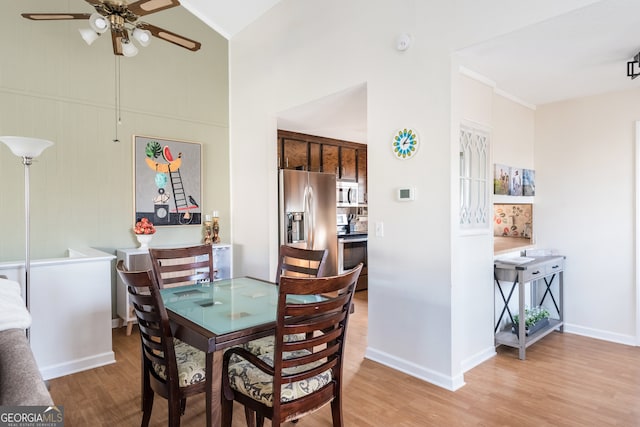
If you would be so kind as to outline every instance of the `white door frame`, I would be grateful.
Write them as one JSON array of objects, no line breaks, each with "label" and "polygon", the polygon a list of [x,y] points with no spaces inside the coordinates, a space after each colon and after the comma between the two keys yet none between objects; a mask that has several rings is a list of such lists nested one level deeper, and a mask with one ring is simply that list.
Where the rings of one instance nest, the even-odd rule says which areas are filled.
[{"label": "white door frame", "polygon": [[636,303],[636,326],[635,330],[636,346],[640,346],[640,121],[636,121],[635,124],[635,266],[635,281]]}]

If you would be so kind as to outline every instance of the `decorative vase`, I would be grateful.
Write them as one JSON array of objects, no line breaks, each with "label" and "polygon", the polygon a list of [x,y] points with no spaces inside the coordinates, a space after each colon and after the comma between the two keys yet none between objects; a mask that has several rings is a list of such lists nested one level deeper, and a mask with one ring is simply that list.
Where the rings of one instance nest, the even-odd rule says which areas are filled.
[{"label": "decorative vase", "polygon": [[144,249],[148,248],[149,243],[152,239],[153,235],[151,234],[136,234],[136,237],[139,243],[139,248]]},{"label": "decorative vase", "polygon": [[214,222],[205,220],[204,225],[204,230],[205,234],[203,242],[205,244],[211,245],[213,242],[213,236],[212,238],[213,232],[213,223]]},{"label": "decorative vase", "polygon": [[219,226],[218,217],[214,217],[213,220],[213,233],[212,240],[214,244],[216,244],[220,243],[219,232]]}]

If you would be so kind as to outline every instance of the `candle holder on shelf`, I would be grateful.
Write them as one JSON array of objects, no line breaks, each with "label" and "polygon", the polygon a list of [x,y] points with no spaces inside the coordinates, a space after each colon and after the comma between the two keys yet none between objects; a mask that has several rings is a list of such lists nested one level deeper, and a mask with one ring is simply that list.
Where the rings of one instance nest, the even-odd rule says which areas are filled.
[{"label": "candle holder on shelf", "polygon": [[213,228],[212,226],[213,232],[213,243],[216,244],[220,243],[219,232],[219,218],[214,216],[213,221]]},{"label": "candle holder on shelf", "polygon": [[213,242],[213,236],[212,238],[213,232],[213,222],[209,220],[210,221],[205,220],[204,225],[204,238],[203,243],[211,245]]}]

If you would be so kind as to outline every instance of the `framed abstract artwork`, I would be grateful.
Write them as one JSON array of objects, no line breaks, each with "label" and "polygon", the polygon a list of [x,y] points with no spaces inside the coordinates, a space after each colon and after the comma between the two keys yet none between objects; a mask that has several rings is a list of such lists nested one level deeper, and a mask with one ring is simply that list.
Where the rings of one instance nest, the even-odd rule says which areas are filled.
[{"label": "framed abstract artwork", "polygon": [[201,225],[202,177],[202,147],[200,143],[174,140],[155,137],[134,135],[133,139],[134,179],[134,200],[135,222],[146,216],[156,226]]}]

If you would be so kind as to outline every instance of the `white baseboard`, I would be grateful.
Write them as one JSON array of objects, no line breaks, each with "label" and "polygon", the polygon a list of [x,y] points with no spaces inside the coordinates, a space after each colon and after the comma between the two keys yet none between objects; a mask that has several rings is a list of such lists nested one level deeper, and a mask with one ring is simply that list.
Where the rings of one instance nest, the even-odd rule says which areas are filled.
[{"label": "white baseboard", "polygon": [[626,335],[590,328],[564,323],[564,332],[585,336],[591,338],[632,346],[636,346],[636,338],[632,335]]},{"label": "white baseboard", "polygon": [[492,346],[462,361],[461,364],[462,372],[466,372],[470,370],[495,356],[496,356],[495,346]]},{"label": "white baseboard", "polygon": [[[451,391],[455,391],[465,385],[463,374],[454,376],[446,375],[423,367],[416,364],[386,353],[367,347],[365,357],[366,358],[433,384]],[[637,346],[635,336],[619,334],[601,330],[564,323],[564,332],[580,335],[591,338],[632,346]],[[462,368],[462,372],[466,372],[475,367],[490,359],[496,355],[495,347],[492,346],[468,358],[461,362]]]},{"label": "white baseboard", "polygon": [[[112,329],[116,329],[117,328],[126,326],[126,324],[123,320],[118,317],[119,318],[116,318],[112,319]],[[134,325],[135,324],[137,324],[137,319],[133,320]],[[121,324],[122,321],[122,326]]]},{"label": "white baseboard", "polygon": [[420,379],[451,391],[454,391],[464,386],[464,382],[463,375],[452,377],[423,367],[416,364],[386,353],[367,347],[365,358],[366,358]]},{"label": "white baseboard", "polygon": [[85,358],[74,360],[60,364],[40,368],[41,374],[44,380],[47,380],[95,368],[106,365],[111,364],[116,362],[114,352],[110,351],[100,354],[93,355]]}]

